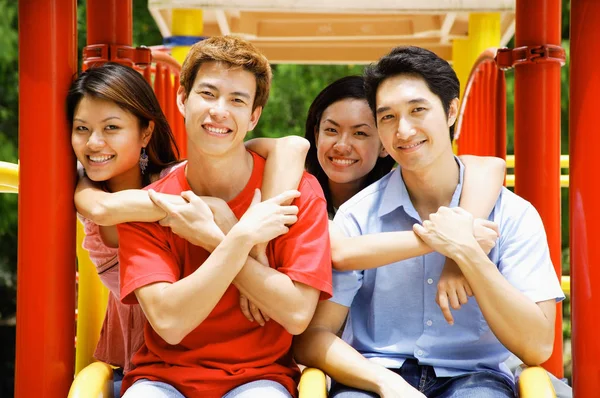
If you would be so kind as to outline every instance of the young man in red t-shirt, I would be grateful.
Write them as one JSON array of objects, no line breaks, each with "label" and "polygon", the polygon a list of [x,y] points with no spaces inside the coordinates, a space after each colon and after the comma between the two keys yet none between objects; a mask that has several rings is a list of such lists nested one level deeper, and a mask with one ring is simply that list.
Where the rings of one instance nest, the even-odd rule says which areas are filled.
[{"label": "young man in red t-shirt", "polygon": [[[248,42],[235,37],[212,37],[193,46],[182,67],[180,88],[177,96],[178,106],[185,119],[188,141],[188,164],[148,187],[160,193],[181,194],[197,209],[196,218],[186,233],[154,223],[130,223],[119,226],[121,274],[121,296],[124,303],[140,303],[149,322],[145,330],[145,342],[134,358],[135,369],[126,375],[122,389],[127,397],[295,397],[299,372],[290,352],[292,336],[303,331],[311,319],[318,300],[331,297],[331,264],[325,199],[317,180],[308,174],[304,174],[297,191],[289,191],[259,204],[265,159],[246,150],[243,143],[246,133],[256,125],[268,97],[271,73],[267,59]],[[208,206],[194,195],[211,196],[225,200],[239,221],[225,236],[216,225]],[[240,310],[240,293],[272,319],[262,326],[247,319]],[[248,256],[252,248],[270,241],[266,250],[269,268]],[[284,203],[294,198],[292,206]]]}]

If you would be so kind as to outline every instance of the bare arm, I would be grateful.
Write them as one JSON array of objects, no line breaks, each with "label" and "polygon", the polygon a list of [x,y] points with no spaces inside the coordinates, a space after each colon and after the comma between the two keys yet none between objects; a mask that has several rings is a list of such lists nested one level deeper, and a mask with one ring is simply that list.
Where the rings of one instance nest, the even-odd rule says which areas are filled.
[{"label": "bare arm", "polygon": [[276,139],[266,138],[258,138],[250,140],[245,143],[248,148],[266,159],[263,182],[261,190],[263,200],[276,196],[278,194],[290,189],[297,189],[303,174],[306,155],[310,146],[309,142],[302,137],[296,136],[289,136]]},{"label": "bare arm", "polygon": [[373,392],[383,397],[392,396],[396,393],[403,397],[424,397],[404,381],[401,377],[382,366],[368,360],[352,347],[342,340],[336,334],[342,326],[348,313],[348,308],[331,301],[322,301],[318,305],[314,316],[307,330],[301,335],[295,338],[293,348],[295,357],[299,363],[321,369],[337,381],[349,386]]},{"label": "bare arm", "polygon": [[[376,268],[391,263],[426,254],[432,251],[422,240],[411,231],[390,232],[352,237],[347,237],[334,224],[330,222],[330,232],[332,251],[332,260],[334,268],[341,271]],[[463,155],[461,159],[465,165],[464,186],[460,206],[473,214],[476,218],[487,218],[495,204],[503,184],[505,169],[505,163],[501,158]]]},{"label": "bare arm", "polygon": [[[104,191],[86,177],[81,177],[76,188],[74,199],[76,207],[78,212],[95,223],[101,226],[110,226],[122,223],[135,221],[142,222],[155,222],[165,217],[166,213],[152,202],[148,196],[147,190],[135,189],[125,190],[112,193]],[[163,195],[168,198],[173,203],[184,203],[184,199],[177,195]]]}]

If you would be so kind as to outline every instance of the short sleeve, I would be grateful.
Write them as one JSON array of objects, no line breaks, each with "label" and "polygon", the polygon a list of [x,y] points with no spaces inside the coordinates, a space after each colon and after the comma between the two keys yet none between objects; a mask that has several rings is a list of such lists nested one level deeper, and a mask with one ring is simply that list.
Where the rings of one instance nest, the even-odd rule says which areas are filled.
[{"label": "short sleeve", "polygon": [[501,230],[498,265],[500,271],[507,280],[534,302],[538,302],[553,299],[560,301],[565,297],[557,277],[551,260],[545,231],[541,218],[533,205],[529,204],[521,216],[510,228]]},{"label": "short sleeve", "polygon": [[[330,300],[343,306],[350,307],[357,293],[362,286],[364,271],[357,270],[351,271],[339,271],[333,270],[332,276],[333,286],[333,296]],[[344,234],[349,237],[353,237],[361,235],[360,229],[355,219],[346,214],[342,209],[336,213],[333,221],[335,225],[339,227]]]},{"label": "short sleeve", "polygon": [[121,301],[125,304],[136,304],[137,300],[134,291],[139,288],[157,282],[168,282],[173,283],[180,279],[181,270],[173,253],[168,243],[168,238],[163,228],[155,223],[127,223],[118,225],[119,239],[120,282],[121,292]]},{"label": "short sleeve", "polygon": [[275,240],[274,247],[276,269],[285,274],[294,281],[306,284],[320,291],[320,299],[328,299],[332,295],[331,272],[331,253],[326,205],[324,197],[313,190],[316,182],[312,183],[304,181],[308,178],[314,179],[314,177],[305,175],[301,188],[301,196],[293,203],[298,206],[298,221],[290,227],[288,232]]}]

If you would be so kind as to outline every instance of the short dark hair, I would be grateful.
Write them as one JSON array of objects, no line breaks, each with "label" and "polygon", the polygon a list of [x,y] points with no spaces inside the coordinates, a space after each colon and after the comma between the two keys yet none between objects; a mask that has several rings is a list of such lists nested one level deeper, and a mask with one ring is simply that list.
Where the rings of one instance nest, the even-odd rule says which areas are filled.
[{"label": "short dark hair", "polygon": [[[318,161],[315,134],[318,129],[322,115],[328,107],[337,102],[346,99],[356,99],[366,101],[366,96],[364,84],[364,78],[361,76],[347,76],[335,81],[322,90],[313,101],[308,111],[305,130],[305,137],[310,143],[310,148],[307,154],[305,165],[308,172],[315,176],[319,182],[324,192],[327,203],[328,213],[333,214],[333,205],[328,183],[328,178]],[[366,176],[364,185],[361,189],[380,179],[390,171],[396,162],[389,155],[383,158],[378,158],[373,169]]]},{"label": "short dark hair", "polygon": [[[401,46],[395,48],[388,54],[382,57],[377,63],[369,65],[364,71],[365,87],[370,108],[375,116],[376,108],[376,96],[378,88],[385,79],[402,74],[418,76],[424,80],[428,87],[441,101],[447,117],[452,99],[459,98],[460,84],[456,74],[449,63],[432,52],[423,48],[412,46]],[[450,129],[450,140],[454,138],[454,124]]]}]

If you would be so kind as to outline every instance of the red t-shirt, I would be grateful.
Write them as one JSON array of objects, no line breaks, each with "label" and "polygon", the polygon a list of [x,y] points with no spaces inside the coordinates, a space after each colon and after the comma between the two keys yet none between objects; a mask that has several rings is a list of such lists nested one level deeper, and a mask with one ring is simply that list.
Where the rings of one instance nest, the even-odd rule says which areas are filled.
[{"label": "red t-shirt", "polygon": [[[271,320],[263,327],[246,319],[239,308],[239,290],[231,285],[208,317],[177,345],[169,345],[147,323],[144,333],[145,342],[134,357],[133,362],[136,368],[127,374],[123,382],[122,393],[137,380],[143,378],[165,382],[172,385],[186,396],[221,397],[235,387],[255,380],[266,379],[281,383],[295,397],[299,371],[290,352],[292,337],[281,325]],[[315,178],[305,172],[299,187],[302,196],[293,203],[299,207],[298,221],[290,227],[289,232],[275,239],[269,244],[267,252],[271,266],[295,281],[303,283],[321,291],[321,299],[329,299],[332,291],[330,250],[326,204],[322,190]],[[129,223],[119,225],[121,277],[121,298],[124,303],[136,303],[135,289],[160,281],[173,283],[193,273],[208,258],[209,253],[200,247],[191,244],[157,223]],[[265,160],[253,153],[254,167],[250,180],[241,193],[227,204],[239,219],[250,205],[255,189],[261,187]],[[183,167],[148,187],[158,192],[177,194],[190,189]]]}]

